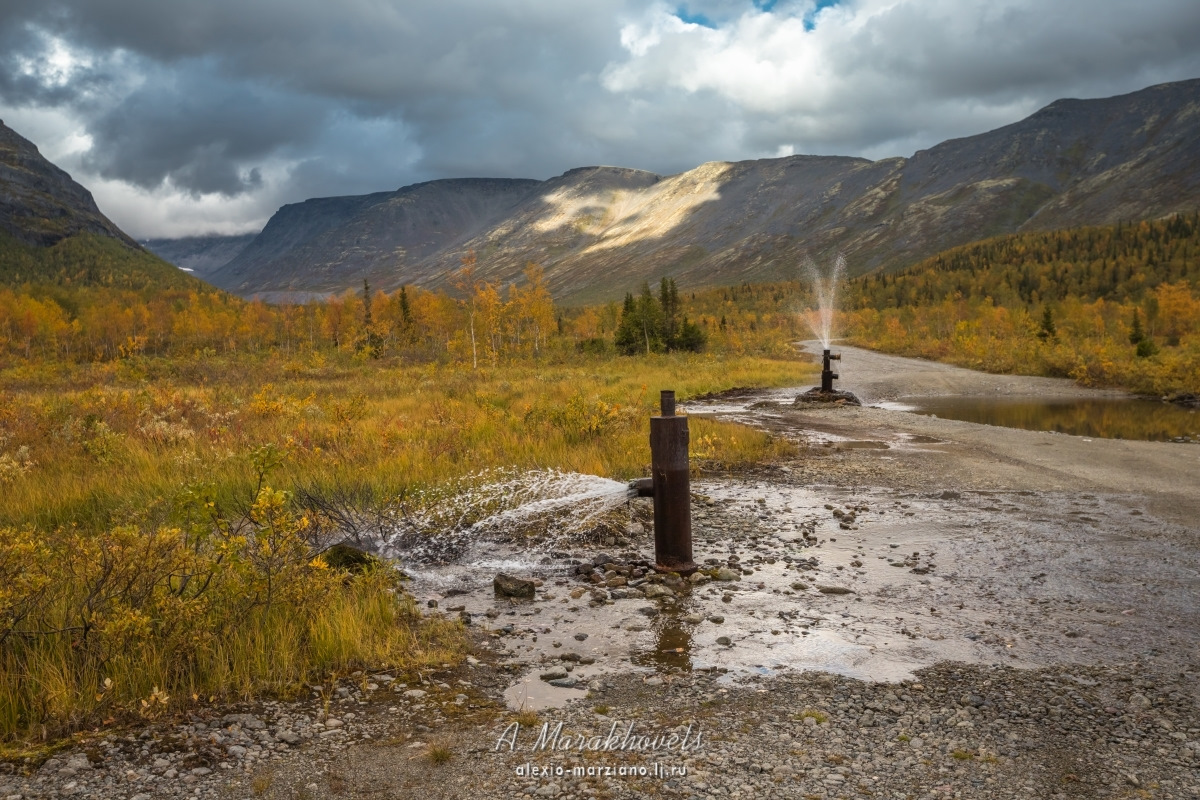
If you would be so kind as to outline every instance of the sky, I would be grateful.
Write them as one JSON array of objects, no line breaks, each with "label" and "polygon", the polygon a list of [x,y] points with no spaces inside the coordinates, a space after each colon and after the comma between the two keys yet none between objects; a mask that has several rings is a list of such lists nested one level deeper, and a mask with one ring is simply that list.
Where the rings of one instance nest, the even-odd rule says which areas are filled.
[{"label": "sky", "polygon": [[0,118],[92,191],[103,213],[136,238],[256,232],[280,205],[314,197],[386,191],[419,181],[456,177],[551,177],[575,167],[607,163],[672,175],[703,163],[802,154],[902,157],[946,139],[979,133],[1016,121],[1057,99],[1106,97],[1169,81],[1200,77],[1200,1],[1177,0],[690,0],[683,5],[627,0],[99,0],[0,0]]}]

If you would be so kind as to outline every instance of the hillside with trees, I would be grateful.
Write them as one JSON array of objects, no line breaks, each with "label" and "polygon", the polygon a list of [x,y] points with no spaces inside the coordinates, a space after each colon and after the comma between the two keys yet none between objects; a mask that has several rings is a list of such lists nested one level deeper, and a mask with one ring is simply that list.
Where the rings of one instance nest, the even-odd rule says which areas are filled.
[{"label": "hillside with trees", "polygon": [[899,273],[870,275],[849,284],[840,329],[854,342],[893,353],[932,358],[983,370],[1070,377],[1086,385],[1121,386],[1155,395],[1200,391],[1200,215],[1193,213],[1159,220],[1000,237],[947,251]]}]

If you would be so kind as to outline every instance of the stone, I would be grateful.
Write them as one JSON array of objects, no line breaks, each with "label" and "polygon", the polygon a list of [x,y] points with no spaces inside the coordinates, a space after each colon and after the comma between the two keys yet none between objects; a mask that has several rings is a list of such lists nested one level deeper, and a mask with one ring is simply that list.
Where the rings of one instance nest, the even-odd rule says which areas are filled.
[{"label": "stone", "polygon": [[790,588],[796,591],[805,591],[809,588],[808,584],[801,582],[793,582]]},{"label": "stone", "polygon": [[579,681],[575,676],[568,676],[560,678],[556,678],[548,681],[549,685],[559,688],[576,688]]},{"label": "stone", "polygon": [[577,641],[585,641],[588,637],[588,633],[576,633],[573,638]]},{"label": "stone", "polygon": [[668,588],[660,584],[650,584],[642,587],[642,592],[645,597],[649,599],[653,599],[663,597],[673,596],[674,593]]},{"label": "stone", "polygon": [[244,730],[263,730],[267,728],[267,724],[250,714],[228,714],[222,718],[221,725],[227,728],[236,725],[240,727]]},{"label": "stone", "polygon": [[231,745],[227,747],[227,752],[231,757],[239,759],[239,760],[244,758],[247,752],[245,747],[238,745]]},{"label": "stone", "polygon": [[494,592],[498,595],[509,597],[532,599],[535,595],[536,585],[534,581],[520,578],[502,573],[498,573],[494,579]]},{"label": "stone", "polygon": [[419,699],[424,697],[428,694],[426,691],[419,689],[410,689],[403,692],[403,696],[415,699]]},{"label": "stone", "polygon": [[853,590],[846,587],[831,585],[818,585],[817,588],[820,593],[831,595],[839,595],[854,594]]},{"label": "stone", "polygon": [[712,579],[710,576],[702,572],[695,572],[687,579],[694,585],[700,585],[708,582]]},{"label": "stone", "polygon": [[569,673],[565,668],[560,666],[561,667],[553,667],[539,675],[540,679],[544,681],[550,681],[561,680],[567,678]]},{"label": "stone", "polygon": [[734,570],[723,566],[722,568],[718,569],[715,575],[715,580],[726,582],[739,580],[741,576],[740,570]]},{"label": "stone", "polygon": [[1143,693],[1134,693],[1129,699],[1128,703],[1131,708],[1139,710],[1143,710],[1148,709],[1151,705],[1150,701]]},{"label": "stone", "polygon": [[732,646],[732,642],[729,636],[721,636],[716,639],[716,643],[724,646]]}]

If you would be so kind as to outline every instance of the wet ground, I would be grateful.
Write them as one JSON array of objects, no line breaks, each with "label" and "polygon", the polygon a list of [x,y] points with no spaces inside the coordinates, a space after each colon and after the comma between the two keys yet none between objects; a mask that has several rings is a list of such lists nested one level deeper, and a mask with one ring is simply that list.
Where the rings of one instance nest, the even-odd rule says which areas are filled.
[{"label": "wet ground", "polygon": [[[697,671],[716,671],[724,682],[801,670],[823,670],[874,681],[902,681],[921,668],[947,661],[1022,667],[1140,661],[1168,670],[1196,671],[1200,644],[1200,559],[1191,509],[1196,508],[1199,448],[1171,443],[1105,441],[930,418],[879,408],[796,409],[793,390],[710,399],[687,409],[759,424],[802,445],[800,458],[746,475],[702,476],[692,484],[695,561],[717,580],[665,586],[658,575],[633,572],[653,557],[647,500],[630,500],[618,508],[628,521],[624,534],[583,537],[556,550],[483,543],[461,561],[416,571],[415,593],[492,631],[501,657],[527,666],[505,695],[512,707],[544,708],[577,697],[598,678],[634,672],[647,679]],[[1021,395],[1033,389],[1058,398],[1087,396],[1068,383],[983,375],[921,362],[922,390]],[[843,384],[867,397],[902,401],[890,357],[857,353],[843,360]],[[491,579],[499,570],[540,580],[536,599],[528,601],[494,597]],[[584,577],[576,573],[585,561],[597,567]],[[855,385],[854,370],[874,369]]]},{"label": "wet ground", "polygon": [[[652,571],[649,501],[632,499],[623,485],[592,476],[513,472],[424,504],[435,512],[409,515],[382,549],[400,557],[429,613],[465,616],[477,647],[464,663],[413,675],[355,673],[312,688],[311,697],[211,710],[126,735],[111,731],[26,773],[0,778],[0,796],[363,798],[549,797],[564,800],[721,797],[788,798],[1192,798],[1200,796],[1200,724],[1198,691],[1200,446],[1093,438],[999,427],[875,407],[795,407],[798,389],[778,392],[741,392],[688,404],[688,411],[744,420],[797,443],[796,458],[731,474],[697,463],[692,504],[695,556],[703,570],[688,581]],[[1064,382],[985,375],[843,348],[842,385],[872,403],[912,403],[916,398],[1033,396],[1085,400],[1098,396]],[[704,745],[684,754],[536,748],[538,725],[600,740],[615,731],[703,733]],[[537,581],[532,600],[495,595],[492,578],[501,571]],[[611,770],[650,766],[670,770],[612,779]],[[515,724],[523,737],[517,748],[499,746]]]}]

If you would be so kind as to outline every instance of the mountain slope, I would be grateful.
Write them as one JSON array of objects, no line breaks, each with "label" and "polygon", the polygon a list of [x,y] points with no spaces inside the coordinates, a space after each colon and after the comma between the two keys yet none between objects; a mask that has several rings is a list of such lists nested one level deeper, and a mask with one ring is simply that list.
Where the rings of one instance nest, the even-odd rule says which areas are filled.
[{"label": "mountain slope", "polygon": [[[540,185],[536,180],[460,179],[417,184],[392,192],[355,197],[319,198],[283,207],[273,216],[261,234],[234,259],[211,274],[210,279],[218,285],[246,295],[272,290],[336,291],[360,284],[365,276],[394,287],[396,266],[401,263],[418,263],[431,256],[458,249],[467,238],[500,222],[513,206]],[[279,275],[304,276],[299,284],[291,279],[279,280]]]},{"label": "mountain slope", "polygon": [[345,290],[360,285],[364,276],[387,290],[405,283],[444,287],[469,249],[478,252],[478,276],[503,283],[516,280],[529,260],[542,264],[555,296],[575,302],[615,298],[644,281],[670,274],[686,287],[793,278],[805,253],[822,260],[838,250],[846,253],[852,274],[903,267],[948,248],[1003,233],[1109,223],[1200,209],[1200,79],[1101,100],[1060,100],[1021,121],[984,134],[948,141],[903,160],[800,156],[733,163],[713,162],[669,178],[616,167],[581,168],[546,181],[457,180],[432,182],[365,197],[320,199],[281,208],[254,243],[210,278],[240,294]]},{"label": "mountain slope", "polygon": [[62,287],[104,287],[139,290],[181,289],[212,290],[212,288],[145,250],[99,212],[90,192],[41,155],[36,146],[0,122],[0,285],[54,285]]},{"label": "mountain slope", "polygon": [[170,239],[151,239],[140,242],[144,247],[166,261],[201,278],[232,260],[256,238],[257,234],[247,234],[226,236],[222,235],[195,236]]},{"label": "mountain slope", "polygon": [[137,244],[100,213],[89,191],[77,183],[65,172],[41,156],[36,146],[0,122],[0,230],[19,242],[39,246],[50,246],[64,238],[81,233],[91,233],[118,239],[135,248]]}]

